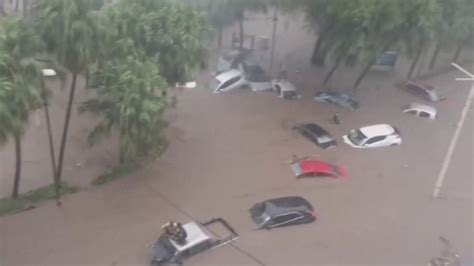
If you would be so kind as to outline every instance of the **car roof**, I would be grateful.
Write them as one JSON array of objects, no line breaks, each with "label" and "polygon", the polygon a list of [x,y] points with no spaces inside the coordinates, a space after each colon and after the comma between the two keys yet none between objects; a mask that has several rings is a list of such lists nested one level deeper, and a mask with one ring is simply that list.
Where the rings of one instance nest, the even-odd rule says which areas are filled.
[{"label": "car roof", "polygon": [[389,135],[394,133],[396,131],[394,127],[390,125],[386,124],[379,124],[377,125],[373,125],[364,127],[359,129],[365,136],[369,138],[375,136]]},{"label": "car roof", "polygon": [[296,89],[292,83],[286,80],[279,80],[274,82],[275,85],[279,85],[281,87],[281,91],[284,92],[296,91]]},{"label": "car roof", "polygon": [[302,124],[298,126],[306,129],[319,136],[325,135],[330,136],[328,132],[320,126],[316,124],[310,123],[306,124]]},{"label": "car roof", "polygon": [[315,172],[332,173],[333,169],[332,165],[326,162],[318,160],[303,160],[299,162],[298,163],[300,167],[301,167],[304,172]]},{"label": "car roof", "polygon": [[424,104],[416,103],[412,103],[404,107],[404,110],[413,109],[424,111],[432,114],[436,114],[437,112],[436,108],[432,106]]},{"label": "car roof", "polygon": [[234,69],[231,69],[231,70],[224,72],[220,74],[215,77],[220,83],[226,82],[228,80],[233,78],[237,76],[242,76],[242,72],[238,70]]},{"label": "car roof", "polygon": [[212,238],[209,232],[206,230],[199,224],[195,222],[190,222],[183,225],[183,227],[187,234],[186,241],[185,245],[181,245],[176,242],[172,239],[170,239],[170,241],[175,248],[179,251],[181,252],[188,249],[193,246],[197,245],[211,239]]},{"label": "car roof", "polygon": [[272,199],[262,202],[265,206],[265,210],[264,212],[271,216],[277,215],[289,212],[298,212],[313,211],[313,208],[309,202],[305,199],[301,197],[295,196],[285,197]]}]

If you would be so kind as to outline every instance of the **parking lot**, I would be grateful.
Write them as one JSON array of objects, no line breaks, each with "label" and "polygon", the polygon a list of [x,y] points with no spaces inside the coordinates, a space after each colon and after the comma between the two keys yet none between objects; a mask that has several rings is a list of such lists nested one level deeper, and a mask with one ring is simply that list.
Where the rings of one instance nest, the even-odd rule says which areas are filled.
[{"label": "parking lot", "polygon": [[[430,198],[470,84],[453,81],[460,74],[452,72],[428,81],[437,87],[446,89],[449,99],[436,105],[441,116],[435,121],[403,115],[400,107],[417,99],[389,85],[358,92],[361,108],[356,111],[345,111],[335,106],[314,102],[308,97],[295,101],[286,101],[267,93],[258,93],[242,90],[216,95],[203,88],[179,93],[178,107],[170,112],[170,147],[161,158],[131,176],[100,188],[94,188],[65,198],[64,207],[57,209],[52,202],[32,211],[0,219],[0,265],[51,264],[72,265],[86,264],[107,265],[147,264],[150,257],[148,245],[159,235],[161,225],[170,220],[206,220],[213,217],[222,217],[229,221],[241,235],[234,244],[198,256],[188,261],[189,265],[423,265],[440,251],[439,235],[448,238],[463,257],[472,255],[473,168],[472,164],[473,142],[472,107],[468,114],[440,199]],[[271,230],[256,231],[247,211],[254,203],[271,198],[294,195],[303,196],[313,204],[319,215],[317,221],[310,224]],[[400,129],[403,140],[402,146],[368,150],[355,149],[343,144],[341,137],[351,129],[378,123],[389,123]],[[313,178],[296,180],[288,165],[294,154],[344,164],[350,176],[346,180]],[[291,130],[291,126],[302,122],[314,122],[328,130],[340,143],[336,149],[322,150]],[[331,116],[338,111],[344,122],[340,125],[331,124]]]}]

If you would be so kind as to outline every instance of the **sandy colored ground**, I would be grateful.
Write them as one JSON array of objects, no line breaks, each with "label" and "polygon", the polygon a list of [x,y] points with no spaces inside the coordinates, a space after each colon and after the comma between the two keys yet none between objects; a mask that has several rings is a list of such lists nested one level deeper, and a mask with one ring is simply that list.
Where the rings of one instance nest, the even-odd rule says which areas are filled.
[{"label": "sandy colored ground", "polygon": [[[449,94],[449,99],[436,105],[440,113],[440,120],[428,121],[401,115],[400,106],[418,99],[393,88],[393,81],[402,77],[406,62],[401,62],[394,73],[372,73],[362,85],[357,94],[362,106],[358,111],[352,112],[328,105],[313,102],[309,97],[322,78],[322,71],[307,64],[314,40],[311,34],[301,29],[301,21],[286,22],[282,18],[277,65],[283,62],[289,66],[291,79],[305,96],[301,101],[284,101],[268,93],[253,93],[246,89],[213,96],[205,86],[209,73],[204,73],[198,77],[200,89],[179,92],[177,108],[168,113],[170,146],[160,159],[128,177],[100,188],[94,188],[65,198],[63,207],[58,209],[51,202],[31,211],[0,219],[0,265],[138,265],[148,263],[150,255],[146,246],[156,238],[160,225],[171,219],[185,221],[191,219],[203,220],[217,216],[225,217],[242,236],[234,244],[193,258],[188,265],[423,265],[439,251],[438,235],[445,235],[459,251],[462,257],[469,257],[473,250],[473,203],[472,192],[473,114],[471,109],[443,189],[443,199],[433,200],[430,196],[469,87],[469,83],[453,82],[458,73],[445,74],[428,81]],[[301,194],[313,203],[320,214],[319,220],[311,224],[269,231],[255,231],[246,211],[253,203],[270,198]],[[69,145],[69,156],[66,179],[74,183],[85,185],[98,173],[114,163],[112,145],[105,144],[91,150],[86,147],[84,138],[90,121],[88,117],[76,116],[73,141]],[[404,142],[400,147],[372,150],[355,150],[343,144],[340,137],[353,128],[376,123],[391,123],[401,130]],[[287,162],[293,154],[310,156],[345,165],[349,172],[348,180],[317,179],[294,180]],[[316,122],[330,131],[341,143],[336,149],[323,151],[290,130],[292,125],[300,122]],[[25,149],[29,148],[39,167],[24,171],[23,190],[49,182],[31,177],[47,172],[44,142],[25,139]],[[356,71],[341,69],[332,83],[333,88],[345,88],[355,80]],[[257,32],[261,35],[270,35],[269,20],[254,19],[246,25],[249,33]],[[0,152],[3,176],[8,176],[11,152]],[[335,111],[340,113],[345,124],[337,126],[330,123],[330,118]],[[9,192],[10,182],[3,177],[1,193]],[[82,162],[83,167],[76,167],[76,162]]]}]

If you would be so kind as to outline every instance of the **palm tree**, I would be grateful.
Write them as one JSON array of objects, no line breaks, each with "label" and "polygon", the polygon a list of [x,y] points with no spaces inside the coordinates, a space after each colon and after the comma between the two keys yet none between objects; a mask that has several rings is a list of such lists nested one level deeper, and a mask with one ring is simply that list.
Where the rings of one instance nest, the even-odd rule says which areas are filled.
[{"label": "palm tree", "polygon": [[77,81],[78,76],[87,72],[91,65],[96,62],[100,48],[101,32],[99,10],[102,4],[102,0],[39,0],[34,9],[35,23],[36,29],[46,44],[47,52],[55,56],[55,61],[70,72],[72,76],[69,91],[69,95],[60,145],[57,169],[55,172],[56,193],[59,194],[59,185],[61,181],[65,150],[66,146],[71,115],[72,107],[74,100]]},{"label": "palm tree", "polygon": [[206,65],[207,59],[208,40],[210,39],[210,28],[205,17],[188,5],[158,1],[131,1],[122,0],[108,9],[106,13],[111,26],[108,31],[110,35],[108,49],[107,53],[102,61],[119,57],[123,58],[132,55],[138,58],[154,60],[159,66],[161,74],[169,84],[183,81],[193,68]]},{"label": "palm tree", "polygon": [[132,57],[122,60],[109,61],[100,68],[95,75],[92,84],[96,97],[81,104],[79,111],[93,113],[101,118],[89,136],[89,142],[92,146],[115,130],[119,133],[120,143],[119,153],[120,165],[138,156],[145,156],[160,144],[162,124],[161,119],[166,103],[166,99],[163,95],[167,88],[165,80],[161,77],[158,69],[152,61],[143,62]]},{"label": "palm tree", "polygon": [[41,42],[28,25],[18,18],[7,17],[0,20],[0,120],[0,143],[5,143],[9,136],[13,138],[15,145],[15,171],[12,197],[17,199],[21,175],[22,159],[22,147],[21,139],[28,123],[29,115],[30,111],[38,108],[41,102],[41,96],[40,87],[42,83],[42,79],[41,70],[38,63],[31,59],[41,48]]}]

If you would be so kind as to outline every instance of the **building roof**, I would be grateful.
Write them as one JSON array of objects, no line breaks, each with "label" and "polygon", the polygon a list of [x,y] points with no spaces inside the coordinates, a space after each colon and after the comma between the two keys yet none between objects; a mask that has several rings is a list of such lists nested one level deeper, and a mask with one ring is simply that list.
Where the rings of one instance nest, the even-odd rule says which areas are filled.
[{"label": "building roof", "polygon": [[188,249],[193,246],[197,245],[206,241],[212,238],[211,236],[202,226],[195,222],[191,222],[184,224],[183,227],[187,234],[186,241],[185,245],[181,245],[177,243],[172,239],[170,239],[170,241],[176,249],[180,252],[184,251]]},{"label": "building roof", "polygon": [[360,129],[360,130],[365,136],[369,138],[375,136],[389,135],[395,132],[395,130],[391,125],[385,124],[377,124],[379,125],[374,125],[361,128]]}]

